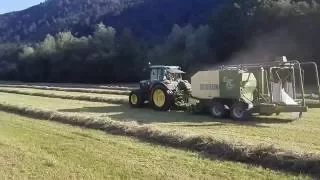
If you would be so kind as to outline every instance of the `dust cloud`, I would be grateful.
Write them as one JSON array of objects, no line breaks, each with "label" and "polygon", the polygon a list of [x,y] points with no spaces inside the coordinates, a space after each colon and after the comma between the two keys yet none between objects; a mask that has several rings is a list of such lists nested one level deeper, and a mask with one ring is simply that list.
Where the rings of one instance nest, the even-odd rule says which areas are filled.
[{"label": "dust cloud", "polygon": [[289,58],[293,53],[299,49],[298,45],[295,40],[295,37],[290,36],[289,30],[285,29],[280,29],[270,33],[254,37],[246,43],[248,45],[238,52],[235,52],[230,59],[225,62],[225,65],[243,64],[250,63],[260,63],[274,61],[276,57],[282,56],[286,56]]}]

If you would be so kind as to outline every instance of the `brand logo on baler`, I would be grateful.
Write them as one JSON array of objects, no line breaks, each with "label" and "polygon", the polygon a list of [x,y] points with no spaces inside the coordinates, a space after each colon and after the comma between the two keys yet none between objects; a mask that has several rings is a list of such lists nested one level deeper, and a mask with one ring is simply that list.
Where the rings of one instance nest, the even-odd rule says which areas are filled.
[{"label": "brand logo on baler", "polygon": [[217,84],[200,84],[200,90],[208,90],[206,91],[211,90],[219,90],[219,85]]},{"label": "brand logo on baler", "polygon": [[233,79],[229,79],[229,78],[225,76],[223,79],[223,82],[226,83],[226,88],[229,90],[233,89],[235,86],[233,82],[234,80]]}]

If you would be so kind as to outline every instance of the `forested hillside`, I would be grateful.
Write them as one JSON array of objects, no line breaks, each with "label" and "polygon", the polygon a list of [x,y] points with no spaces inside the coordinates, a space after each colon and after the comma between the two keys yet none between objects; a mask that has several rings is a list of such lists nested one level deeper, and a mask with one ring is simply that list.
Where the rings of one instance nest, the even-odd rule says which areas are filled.
[{"label": "forested hillside", "polygon": [[287,55],[289,58],[320,61],[320,42],[320,9],[319,2],[314,0],[200,0],[128,0],[50,0],[44,3],[24,11],[11,13],[0,16],[0,36],[2,40],[0,47],[0,75],[2,79],[30,81],[105,83],[114,82],[138,81],[143,75],[142,70],[149,60],[155,64],[180,65],[190,74],[197,69],[211,67],[218,64],[267,61],[274,56]]},{"label": "forested hillside", "polygon": [[48,0],[45,2],[23,11],[10,13],[0,16],[0,40],[9,41],[42,40],[49,33],[54,34],[63,31],[71,31],[77,36],[81,36],[91,34],[94,30],[94,25],[102,22],[119,30],[125,28],[129,28],[138,36],[142,38],[148,38],[148,40],[158,40],[157,36],[164,36],[168,34],[173,24],[184,24],[191,23],[195,25],[202,23],[206,23],[212,9],[216,0],[203,0],[199,1],[195,0]]},{"label": "forested hillside", "polygon": [[[55,33],[62,31],[71,30],[76,33],[76,31],[86,32],[96,20],[105,15],[111,15],[109,16],[120,14],[125,9],[136,5],[140,3],[140,0],[48,0],[38,5],[22,11],[5,14],[0,17],[0,35],[3,41],[10,41],[14,40],[18,41],[23,40],[38,40],[45,37],[47,33]],[[74,28],[79,26],[79,29]]]}]

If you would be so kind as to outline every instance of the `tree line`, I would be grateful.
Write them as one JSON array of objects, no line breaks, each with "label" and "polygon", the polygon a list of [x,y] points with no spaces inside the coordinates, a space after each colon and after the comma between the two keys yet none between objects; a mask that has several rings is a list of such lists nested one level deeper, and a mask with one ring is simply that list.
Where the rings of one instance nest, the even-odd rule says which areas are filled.
[{"label": "tree line", "polygon": [[144,61],[145,51],[144,47],[136,43],[137,41],[132,35],[129,30],[124,30],[119,36],[113,27],[107,27],[103,24],[98,24],[93,35],[85,37],[76,37],[70,32],[60,32],[54,36],[48,35],[43,41],[36,43],[20,45],[1,56],[8,59],[7,64],[4,64],[2,70],[2,77],[7,79],[14,80],[38,82],[75,82],[86,83],[90,82],[94,83],[136,81],[140,78],[139,67],[143,67]]},{"label": "tree line", "polygon": [[93,83],[126,82],[135,82],[146,77],[143,71],[149,61],[154,64],[177,65],[182,66],[190,75],[198,69],[213,67],[220,64],[234,64],[246,62],[259,62],[272,60],[272,57],[286,55],[291,59],[314,60],[320,63],[319,57],[320,37],[318,33],[320,29],[320,6],[316,0],[306,0],[302,1],[296,0],[249,0],[243,1],[237,0],[219,2],[219,7],[214,9],[207,24],[196,26],[190,24],[178,25],[173,25],[171,32],[161,43],[151,45],[136,37],[129,29],[117,30],[102,23],[98,24],[91,35],[79,37],[68,31],[46,36],[44,40],[37,43],[10,43],[0,44],[0,78],[6,80],[15,80],[37,82],[70,82]]}]

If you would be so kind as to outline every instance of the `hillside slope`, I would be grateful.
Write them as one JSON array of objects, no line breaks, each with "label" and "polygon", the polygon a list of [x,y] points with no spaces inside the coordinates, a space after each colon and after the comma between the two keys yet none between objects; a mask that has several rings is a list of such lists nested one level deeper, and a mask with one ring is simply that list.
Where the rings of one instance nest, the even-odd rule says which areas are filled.
[{"label": "hillside slope", "polygon": [[76,0],[48,0],[45,2],[22,11],[9,13],[0,16],[0,36],[2,41],[23,40],[38,40],[43,39],[47,33],[53,34],[60,31],[70,30],[79,36],[90,34],[93,30],[93,25],[103,22],[107,25],[112,26],[119,30],[126,28],[130,28],[137,36],[156,39],[157,36],[163,36],[168,34],[174,24],[182,24],[191,23],[197,25],[203,23],[207,23],[207,18],[211,12],[213,6],[216,0],[185,0]]}]

